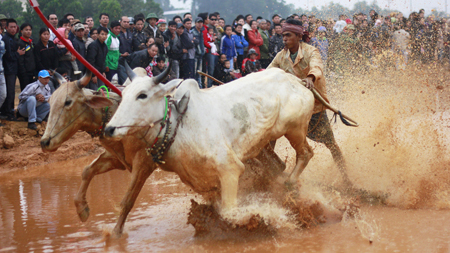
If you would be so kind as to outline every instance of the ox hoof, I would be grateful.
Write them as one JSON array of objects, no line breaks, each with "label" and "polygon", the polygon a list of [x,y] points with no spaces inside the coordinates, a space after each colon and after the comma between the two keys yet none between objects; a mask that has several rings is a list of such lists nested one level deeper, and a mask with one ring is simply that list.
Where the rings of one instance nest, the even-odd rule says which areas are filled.
[{"label": "ox hoof", "polygon": [[78,212],[78,215],[81,221],[83,222],[87,221],[88,218],[90,214],[90,209],[88,205],[85,205],[85,206],[82,210]]}]

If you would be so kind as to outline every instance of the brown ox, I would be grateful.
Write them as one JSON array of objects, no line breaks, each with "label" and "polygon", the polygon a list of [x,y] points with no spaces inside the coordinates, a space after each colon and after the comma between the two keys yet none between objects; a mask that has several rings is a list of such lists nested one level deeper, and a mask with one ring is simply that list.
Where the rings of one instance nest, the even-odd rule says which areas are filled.
[{"label": "brown ox", "polygon": [[[85,89],[91,78],[91,72],[87,72],[79,81],[64,83],[53,93],[49,101],[50,105],[50,111],[47,126],[44,134],[41,139],[41,147],[44,152],[54,152],[67,140],[80,130],[93,134],[101,133],[100,128],[105,126],[105,107],[109,107],[110,118],[114,114],[121,99],[117,94],[111,92],[109,99],[99,93],[89,89]],[[120,217],[113,231],[113,235],[120,236],[127,216],[132,208],[139,193],[136,188],[141,189],[146,180],[156,167],[151,157],[146,154],[145,148],[147,144],[135,137],[125,138],[120,141],[106,140],[100,134],[100,141],[105,151],[83,170],[81,186],[74,200],[80,220],[84,222],[88,219],[90,210],[86,198],[86,193],[90,182],[94,176],[116,169],[127,170],[133,174],[128,190],[121,203]],[[154,77],[155,82],[160,82],[170,73],[166,71],[159,76]],[[60,75],[59,77],[60,84],[64,80]]]}]

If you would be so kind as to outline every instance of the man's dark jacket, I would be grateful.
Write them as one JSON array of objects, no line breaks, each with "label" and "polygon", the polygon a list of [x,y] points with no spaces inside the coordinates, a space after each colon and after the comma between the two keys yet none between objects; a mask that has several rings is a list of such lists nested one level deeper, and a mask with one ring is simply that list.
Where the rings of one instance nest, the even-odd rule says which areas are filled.
[{"label": "man's dark jacket", "polygon": [[97,39],[88,46],[86,57],[86,60],[97,69],[100,73],[104,73],[106,68],[105,63],[106,57],[108,50],[108,49],[105,43],[100,43],[98,39]]}]

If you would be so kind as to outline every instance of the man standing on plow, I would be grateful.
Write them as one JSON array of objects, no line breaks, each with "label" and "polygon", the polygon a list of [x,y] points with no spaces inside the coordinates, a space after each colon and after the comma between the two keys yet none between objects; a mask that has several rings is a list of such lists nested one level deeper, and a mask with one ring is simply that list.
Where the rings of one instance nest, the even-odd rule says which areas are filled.
[{"label": "man standing on plow", "polygon": [[[279,68],[302,79],[306,82],[305,86],[309,89],[314,89],[328,102],[326,91],[326,82],[323,73],[323,63],[318,49],[305,43],[309,39],[307,34],[304,34],[304,29],[300,21],[291,19],[286,22],[282,28],[283,40],[285,47],[282,51],[278,53],[268,68]],[[346,185],[352,186],[347,174],[345,161],[341,151],[335,140],[326,112],[326,108],[321,102],[316,99],[312,117],[309,124],[307,137],[312,140],[324,144],[330,150],[334,160],[337,164]],[[272,142],[270,146],[273,148],[275,143]]]}]

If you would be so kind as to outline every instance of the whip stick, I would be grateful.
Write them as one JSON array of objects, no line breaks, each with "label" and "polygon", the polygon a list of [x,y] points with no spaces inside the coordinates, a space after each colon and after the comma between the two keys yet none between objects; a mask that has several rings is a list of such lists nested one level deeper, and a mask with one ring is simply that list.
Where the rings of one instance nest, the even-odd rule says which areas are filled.
[{"label": "whip stick", "polygon": [[[326,107],[332,111],[342,117],[341,118],[341,119],[344,118],[351,122],[344,122],[344,120],[343,119],[344,124],[345,124],[348,126],[358,127],[359,125],[358,123],[332,106],[326,101],[323,98],[317,91],[315,88],[311,90],[315,97],[317,99]],[[198,74],[205,76],[220,84],[222,84],[224,83],[207,74],[201,71],[197,71]]]},{"label": "whip stick", "polygon": [[58,38],[75,57],[94,74],[114,92],[121,96],[122,96],[121,92],[118,88],[111,84],[112,83],[108,80],[96,69],[79,54],[56,30],[49,22],[45,17],[41,11],[38,4],[37,0],[29,0],[30,5],[31,5],[41,19],[45,24]]}]

